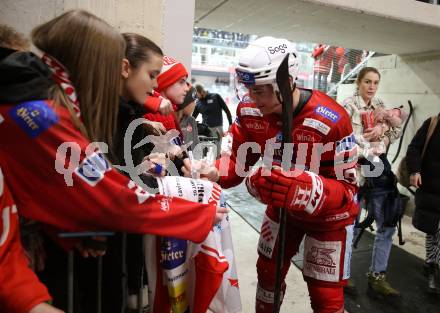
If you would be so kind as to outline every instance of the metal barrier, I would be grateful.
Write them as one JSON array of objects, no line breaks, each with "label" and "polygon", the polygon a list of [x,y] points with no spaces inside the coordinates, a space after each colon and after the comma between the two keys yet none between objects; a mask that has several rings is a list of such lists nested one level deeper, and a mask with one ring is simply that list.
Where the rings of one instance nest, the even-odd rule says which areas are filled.
[{"label": "metal barrier", "polygon": [[376,53],[377,52],[371,51],[370,51],[366,57],[359,63],[348,73],[342,77],[340,81],[333,86],[327,93],[328,96],[334,97],[336,96],[338,87],[342,84],[346,83],[349,79],[351,79],[355,78],[361,69],[365,67],[367,63]]}]

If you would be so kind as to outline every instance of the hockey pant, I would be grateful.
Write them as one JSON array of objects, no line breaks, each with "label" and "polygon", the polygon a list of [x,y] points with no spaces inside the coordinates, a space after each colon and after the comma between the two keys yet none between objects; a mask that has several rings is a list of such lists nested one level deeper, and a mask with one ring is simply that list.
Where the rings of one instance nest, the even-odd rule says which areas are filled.
[{"label": "hockey pant", "polygon": [[[353,225],[330,231],[309,231],[300,227],[298,221],[292,221],[287,215],[284,259],[282,269],[282,279],[281,300],[286,290],[285,277],[289,268],[292,257],[298,252],[301,242],[304,238],[304,248],[303,277],[307,284],[312,308],[315,313],[335,313],[344,312],[344,304],[343,287],[350,275],[351,247],[353,235]],[[277,210],[269,207],[263,221],[258,247],[259,257],[257,263],[258,282],[256,298],[256,313],[269,313],[273,311],[276,268],[276,260],[278,252],[278,237],[279,227]]]}]

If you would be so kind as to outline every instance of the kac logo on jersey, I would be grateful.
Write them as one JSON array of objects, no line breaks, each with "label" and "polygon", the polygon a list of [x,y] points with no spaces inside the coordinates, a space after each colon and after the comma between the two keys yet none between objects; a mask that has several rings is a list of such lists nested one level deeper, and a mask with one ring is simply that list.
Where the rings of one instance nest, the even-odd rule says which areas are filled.
[{"label": "kac logo on jersey", "polygon": [[84,159],[81,163],[75,170],[75,174],[84,181],[91,186],[94,187],[104,178],[105,172],[112,170],[109,163],[101,153],[95,152],[89,156]]},{"label": "kac logo on jersey", "polygon": [[322,105],[319,105],[315,110],[316,113],[335,123],[340,119],[340,118],[339,114],[332,110]]},{"label": "kac logo on jersey", "polygon": [[9,113],[19,126],[21,128],[33,139],[59,121],[58,117],[54,111],[43,101],[39,100],[40,101],[30,101],[21,103],[13,107]]}]

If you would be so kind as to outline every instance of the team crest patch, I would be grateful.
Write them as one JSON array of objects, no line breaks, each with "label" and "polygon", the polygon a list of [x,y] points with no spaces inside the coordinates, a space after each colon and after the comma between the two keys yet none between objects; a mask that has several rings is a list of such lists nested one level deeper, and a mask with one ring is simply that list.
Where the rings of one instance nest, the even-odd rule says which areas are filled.
[{"label": "team crest patch", "polygon": [[340,272],[340,264],[342,245],[341,241],[320,241],[307,235],[304,241],[304,262],[303,275],[309,277],[322,281],[331,282],[339,282]]},{"label": "team crest patch", "polygon": [[322,105],[320,105],[315,109],[315,113],[316,113],[333,122],[334,123],[336,123],[340,118],[339,114],[329,108]]},{"label": "team crest patch", "polygon": [[103,154],[96,152],[85,158],[81,163],[75,170],[75,174],[81,179],[91,186],[94,187],[103,179],[106,172],[111,170],[110,164],[106,159]]},{"label": "team crest patch", "polygon": [[261,231],[258,246],[258,251],[265,256],[269,258],[272,256],[279,229],[279,224],[271,219],[266,215],[265,216],[261,227]]},{"label": "team crest patch", "polygon": [[30,101],[21,103],[13,107],[9,112],[9,113],[12,118],[18,125],[22,129],[32,138],[36,137],[49,128],[53,125],[57,123],[59,119],[57,115],[44,101],[40,100],[38,101]]},{"label": "team crest patch", "polygon": [[309,118],[305,118],[303,122],[303,125],[306,126],[313,128],[317,130],[323,134],[326,135],[329,133],[331,128],[329,126],[322,122],[315,119]]}]

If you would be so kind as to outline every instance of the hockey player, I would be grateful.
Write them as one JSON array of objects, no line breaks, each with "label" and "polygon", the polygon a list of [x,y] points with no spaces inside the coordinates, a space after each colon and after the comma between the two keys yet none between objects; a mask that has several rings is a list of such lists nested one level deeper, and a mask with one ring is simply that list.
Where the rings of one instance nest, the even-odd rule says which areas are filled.
[{"label": "hockey player", "polygon": [[[279,207],[288,210],[287,218],[285,256],[282,270],[282,295],[285,289],[284,279],[290,265],[290,260],[298,251],[301,241],[305,237],[303,276],[308,285],[313,311],[320,313],[344,312],[343,287],[349,275],[353,223],[359,209],[355,200],[356,190],[356,152],[350,120],[344,109],[328,96],[318,91],[298,88],[294,84],[298,73],[298,54],[288,40],[269,37],[262,37],[253,42],[243,51],[236,69],[238,83],[245,88],[246,93],[237,109],[237,118],[224,139],[221,158],[217,161],[216,170],[207,171],[205,175],[227,189],[240,183],[250,167],[263,155],[265,164],[273,155],[273,164],[280,164],[285,156],[294,171],[284,171],[277,165],[268,170],[260,168],[247,178],[246,183],[250,193],[268,205],[262,226],[258,247],[259,257],[257,264],[258,282],[256,297],[256,312],[271,312],[274,304],[275,267],[278,251]],[[275,79],[277,70],[285,55],[290,53],[289,70],[293,93],[292,147],[281,150],[282,128],[281,116],[282,108]],[[253,150],[244,156],[248,148]]]}]

